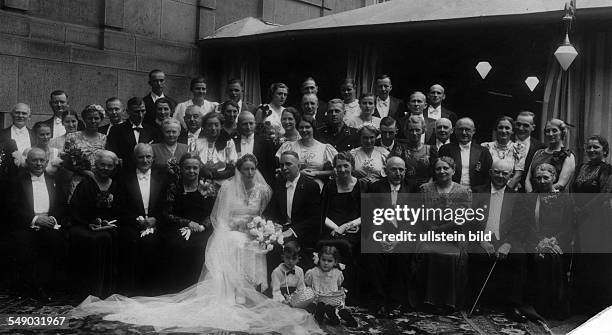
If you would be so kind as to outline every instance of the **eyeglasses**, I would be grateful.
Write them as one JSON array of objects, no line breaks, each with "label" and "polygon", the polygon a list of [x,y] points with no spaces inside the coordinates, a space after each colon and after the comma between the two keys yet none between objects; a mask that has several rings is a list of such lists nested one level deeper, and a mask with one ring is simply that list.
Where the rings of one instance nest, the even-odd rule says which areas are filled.
[{"label": "eyeglasses", "polygon": [[496,175],[505,176],[503,177],[510,175],[511,173],[510,171],[496,170],[491,170],[491,173]]}]

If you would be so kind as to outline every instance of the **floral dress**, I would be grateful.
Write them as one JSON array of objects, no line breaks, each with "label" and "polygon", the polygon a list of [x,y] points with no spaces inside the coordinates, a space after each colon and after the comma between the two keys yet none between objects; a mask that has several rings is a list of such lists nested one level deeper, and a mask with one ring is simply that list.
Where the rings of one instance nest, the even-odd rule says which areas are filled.
[{"label": "floral dress", "polygon": [[520,153],[521,151],[516,143],[511,141],[504,146],[501,145],[496,141],[493,142],[485,142],[481,144],[483,147],[488,149],[492,157],[494,163],[498,161],[506,161],[510,163],[513,167],[514,171],[525,171],[525,162],[526,156]]},{"label": "floral dress", "polygon": [[[77,185],[82,181],[85,176],[83,171],[92,169],[95,164],[96,153],[101,150],[105,150],[106,140],[106,135],[99,133],[98,132],[96,137],[91,138],[84,135],[82,131],[66,134],[66,139],[64,147],[64,152],[62,158],[64,161],[64,166],[71,170],[74,174],[71,179],[68,191],[68,199],[71,199]],[[69,156],[73,156],[73,159],[65,159]],[[76,157],[80,155],[82,157]]]}]

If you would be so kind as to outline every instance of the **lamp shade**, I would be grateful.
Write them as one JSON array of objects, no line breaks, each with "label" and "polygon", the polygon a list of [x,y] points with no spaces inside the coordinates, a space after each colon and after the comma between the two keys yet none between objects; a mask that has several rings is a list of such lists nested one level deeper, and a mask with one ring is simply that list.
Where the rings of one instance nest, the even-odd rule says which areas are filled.
[{"label": "lamp shade", "polygon": [[569,40],[569,36],[566,34],[564,42],[562,45],[558,47],[554,54],[559,63],[563,69],[563,70],[567,70],[574,60],[577,57],[578,53]]}]

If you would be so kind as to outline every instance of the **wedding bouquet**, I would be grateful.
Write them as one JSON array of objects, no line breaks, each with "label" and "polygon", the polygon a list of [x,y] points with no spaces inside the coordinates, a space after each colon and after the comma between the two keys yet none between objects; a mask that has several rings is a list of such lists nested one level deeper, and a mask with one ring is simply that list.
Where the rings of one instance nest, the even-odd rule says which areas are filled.
[{"label": "wedding bouquet", "polygon": [[85,153],[81,150],[73,139],[66,142],[64,152],[60,154],[60,157],[63,161],[65,167],[72,171],[81,172],[87,170],[91,170],[91,165],[90,161]]},{"label": "wedding bouquet", "polygon": [[246,225],[248,235],[251,239],[253,245],[266,252],[272,250],[274,246],[272,245],[275,243],[280,245],[284,245],[284,237],[282,231],[282,226],[274,223],[270,220],[266,220],[256,215],[250,223],[249,221]]}]

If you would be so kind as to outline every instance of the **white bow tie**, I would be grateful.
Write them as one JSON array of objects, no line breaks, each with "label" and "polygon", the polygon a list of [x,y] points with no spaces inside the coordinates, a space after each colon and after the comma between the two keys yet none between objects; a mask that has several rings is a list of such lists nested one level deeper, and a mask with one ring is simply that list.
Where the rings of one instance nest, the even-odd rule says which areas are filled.
[{"label": "white bow tie", "polygon": [[150,176],[150,174],[146,173],[144,174],[137,174],[137,176],[138,180],[143,181],[149,180]]},{"label": "white bow tie", "polygon": [[288,181],[287,181],[285,185],[285,186],[288,190],[290,187],[295,187],[296,184],[294,182]]},{"label": "white bow tie", "polygon": [[36,182],[41,181],[43,180],[43,176],[42,174],[39,176],[34,176],[32,175],[31,177],[31,181],[35,181]]}]

